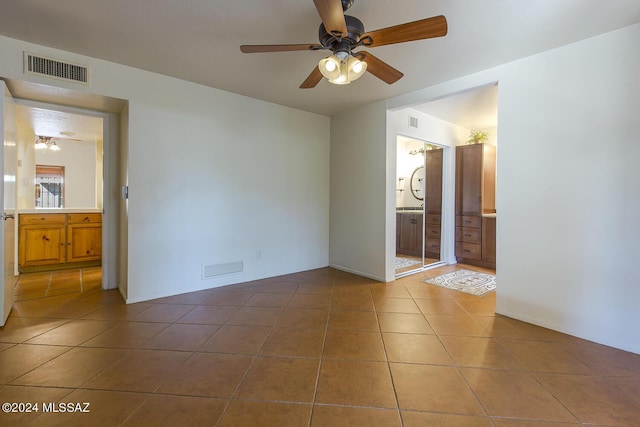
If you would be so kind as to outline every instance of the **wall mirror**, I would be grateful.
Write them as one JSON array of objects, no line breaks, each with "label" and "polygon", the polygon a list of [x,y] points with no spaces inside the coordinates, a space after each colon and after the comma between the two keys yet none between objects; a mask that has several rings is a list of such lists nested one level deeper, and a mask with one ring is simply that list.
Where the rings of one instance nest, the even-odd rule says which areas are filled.
[{"label": "wall mirror", "polygon": [[424,166],[418,166],[413,172],[411,176],[410,183],[410,189],[413,196],[414,197],[419,200],[424,200],[424,188],[425,170]]}]

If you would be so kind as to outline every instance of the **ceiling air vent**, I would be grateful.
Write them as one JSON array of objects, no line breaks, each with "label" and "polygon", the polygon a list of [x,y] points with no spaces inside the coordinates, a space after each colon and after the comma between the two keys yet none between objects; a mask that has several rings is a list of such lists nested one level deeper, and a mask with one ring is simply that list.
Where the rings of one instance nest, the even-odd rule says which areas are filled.
[{"label": "ceiling air vent", "polygon": [[24,72],[29,74],[44,75],[64,80],[78,83],[89,84],[89,68],[85,66],[60,61],[24,52]]},{"label": "ceiling air vent", "polygon": [[415,117],[409,116],[409,126],[414,128],[418,128],[418,119]]}]

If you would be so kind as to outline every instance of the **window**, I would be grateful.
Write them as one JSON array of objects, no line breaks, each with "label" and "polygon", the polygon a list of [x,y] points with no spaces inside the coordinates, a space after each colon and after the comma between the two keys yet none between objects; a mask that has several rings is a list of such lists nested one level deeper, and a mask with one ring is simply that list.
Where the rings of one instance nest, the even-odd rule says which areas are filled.
[{"label": "window", "polygon": [[35,208],[60,208],[64,207],[64,166],[36,165],[35,196]]}]

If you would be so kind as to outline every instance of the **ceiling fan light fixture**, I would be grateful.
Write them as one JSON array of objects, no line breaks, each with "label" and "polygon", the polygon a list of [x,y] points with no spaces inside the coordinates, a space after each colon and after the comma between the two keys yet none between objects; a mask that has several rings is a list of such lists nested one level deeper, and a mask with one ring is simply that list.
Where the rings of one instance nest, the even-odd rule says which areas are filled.
[{"label": "ceiling fan light fixture", "polygon": [[55,151],[60,151],[61,149],[56,143],[54,140],[49,147],[50,150]]},{"label": "ceiling fan light fixture", "polygon": [[335,54],[320,60],[319,65],[320,73],[329,80],[333,80],[339,78],[341,73],[341,62],[339,58]]},{"label": "ceiling fan light fixture", "polygon": [[330,83],[341,85],[348,84],[362,76],[366,70],[367,64],[352,56],[344,56],[344,58],[336,54],[335,54],[323,59],[319,61],[319,69],[323,76],[327,78]]}]

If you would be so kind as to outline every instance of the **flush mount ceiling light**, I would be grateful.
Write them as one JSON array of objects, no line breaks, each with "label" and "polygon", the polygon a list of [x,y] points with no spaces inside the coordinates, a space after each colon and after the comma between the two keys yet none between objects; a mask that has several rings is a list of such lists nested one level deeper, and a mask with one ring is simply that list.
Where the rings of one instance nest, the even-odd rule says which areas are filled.
[{"label": "flush mount ceiling light", "polygon": [[388,84],[392,84],[403,77],[403,73],[370,53],[361,50],[356,52],[355,49],[362,47],[369,48],[441,37],[447,35],[448,27],[446,18],[441,15],[371,31],[365,31],[364,25],[358,18],[344,14],[356,0],[313,0],[316,9],[322,21],[319,28],[319,43],[266,45],[241,45],[240,50],[244,53],[251,53],[328,50],[334,54],[323,59],[299,87],[303,89],[313,88],[325,77],[333,84],[347,84],[355,80],[367,71]]},{"label": "flush mount ceiling light", "polygon": [[38,150],[49,149],[53,151],[60,151],[61,149],[57,144],[53,137],[45,136],[36,136],[35,144],[35,148]]}]

